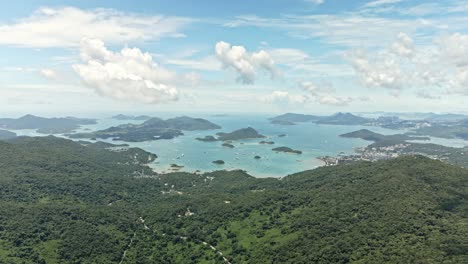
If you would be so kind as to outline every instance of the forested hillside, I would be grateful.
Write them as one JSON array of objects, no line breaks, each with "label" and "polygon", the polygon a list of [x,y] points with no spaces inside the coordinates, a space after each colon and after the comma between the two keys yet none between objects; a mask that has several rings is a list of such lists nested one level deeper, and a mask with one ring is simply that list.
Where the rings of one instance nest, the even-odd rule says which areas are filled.
[{"label": "forested hillside", "polygon": [[362,162],[316,169],[277,179],[257,179],[241,171],[222,171],[204,174],[174,173],[163,175],[155,174],[144,164],[156,157],[138,149],[113,150],[104,144],[82,144],[52,137],[39,138],[18,138],[8,143],[0,141],[0,263],[271,263],[468,263],[468,170],[421,157],[406,157],[373,163]]}]

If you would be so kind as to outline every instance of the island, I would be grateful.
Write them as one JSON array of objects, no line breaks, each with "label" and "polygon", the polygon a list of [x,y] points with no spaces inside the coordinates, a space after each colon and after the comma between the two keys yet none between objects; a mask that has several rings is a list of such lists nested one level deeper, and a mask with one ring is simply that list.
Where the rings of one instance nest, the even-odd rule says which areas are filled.
[{"label": "island", "polygon": [[236,147],[235,146],[229,143],[226,142],[222,144],[223,147],[232,148]]},{"label": "island", "polygon": [[255,156],[254,155],[254,159],[258,159],[256,160],[261,159],[261,156],[257,156],[259,155]]},{"label": "island", "polygon": [[10,131],[4,130],[0,130],[0,140],[5,140],[14,138],[18,135],[15,133]]},{"label": "island", "polygon": [[296,123],[284,120],[272,120],[270,123],[277,125],[282,125],[287,126],[296,125]]},{"label": "island", "polygon": [[112,116],[112,119],[121,120],[130,120],[143,121],[148,120],[152,118],[151,116],[143,115],[136,116],[130,115],[126,115],[120,114],[118,115]]},{"label": "island", "polygon": [[364,125],[368,124],[372,122],[372,119],[359,116],[349,113],[342,113],[340,112],[333,115],[326,117],[322,117],[315,123],[320,124],[341,125]]},{"label": "island", "polygon": [[198,118],[193,118],[185,116],[181,117],[178,117],[165,120],[158,118],[152,118],[140,124],[125,124],[98,131],[86,133],[79,133],[67,135],[71,138],[101,138],[105,139],[110,138],[117,140],[131,142],[137,142],[166,139],[171,139],[183,135],[183,130],[191,131],[196,130],[211,130],[220,128],[221,127],[204,119]]},{"label": "island", "polygon": [[285,113],[287,114],[280,115],[269,119],[272,124],[287,125],[294,125],[295,123],[306,122],[312,122],[320,120],[321,116],[303,114],[291,113]]},{"label": "island", "polygon": [[222,165],[226,163],[222,160],[216,160],[211,163],[213,163],[218,165]]},{"label": "island", "polygon": [[284,146],[280,147],[274,148],[271,150],[278,152],[290,153],[297,154],[302,154],[302,151],[298,150],[294,150],[294,149],[287,147]]},{"label": "island", "polygon": [[387,146],[404,143],[408,140],[430,140],[429,137],[418,136],[414,136],[406,134],[401,134],[385,135],[373,132],[367,129],[363,129],[340,135],[341,137],[352,138],[358,138],[366,140],[375,142],[373,146]]},{"label": "island", "polygon": [[38,133],[45,134],[55,134],[68,133],[73,131],[77,129],[82,125],[89,125],[96,124],[96,120],[92,119],[88,119],[71,117],[49,118],[40,117],[32,115],[26,115],[19,118],[0,118],[0,128],[12,130],[25,129],[35,129]]},{"label": "island", "polygon": [[273,141],[260,141],[259,144],[261,144],[272,145],[276,143]]},{"label": "island", "polygon": [[213,136],[206,136],[202,138],[197,137],[196,140],[204,142],[212,142],[219,141]]},{"label": "island", "polygon": [[222,141],[233,140],[253,139],[260,138],[264,138],[266,137],[260,134],[257,131],[251,127],[246,127],[248,128],[244,128],[228,133],[217,133],[218,137],[218,140]]}]

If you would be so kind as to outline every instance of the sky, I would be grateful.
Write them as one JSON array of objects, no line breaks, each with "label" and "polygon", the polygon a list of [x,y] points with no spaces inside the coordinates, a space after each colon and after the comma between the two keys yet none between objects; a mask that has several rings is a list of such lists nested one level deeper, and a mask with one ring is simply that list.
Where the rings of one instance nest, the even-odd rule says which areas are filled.
[{"label": "sky", "polygon": [[242,113],[273,113],[292,112],[315,113],[389,111],[396,112],[468,112],[468,2],[459,0],[434,1],[406,0],[319,0],[157,1],[53,1],[27,0],[0,3],[0,114],[87,114],[111,112],[134,113],[167,112]]}]

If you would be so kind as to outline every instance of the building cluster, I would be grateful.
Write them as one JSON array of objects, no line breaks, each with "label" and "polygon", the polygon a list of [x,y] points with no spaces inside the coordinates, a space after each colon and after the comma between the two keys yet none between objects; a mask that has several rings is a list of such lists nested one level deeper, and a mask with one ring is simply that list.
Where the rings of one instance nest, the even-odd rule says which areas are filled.
[{"label": "building cluster", "polygon": [[410,144],[403,143],[394,145],[381,147],[375,147],[357,148],[355,154],[348,155],[342,152],[338,156],[334,157],[330,156],[324,156],[317,158],[324,162],[326,166],[330,166],[357,161],[375,161],[396,158],[404,154],[419,154],[417,153],[409,153],[404,151]]}]

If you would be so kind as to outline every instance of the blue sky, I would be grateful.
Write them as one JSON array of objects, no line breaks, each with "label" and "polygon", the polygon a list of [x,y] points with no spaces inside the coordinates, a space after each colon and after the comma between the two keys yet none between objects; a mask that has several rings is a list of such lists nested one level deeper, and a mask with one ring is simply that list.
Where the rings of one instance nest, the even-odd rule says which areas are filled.
[{"label": "blue sky", "polygon": [[325,0],[211,1],[25,1],[0,4],[0,111],[4,113],[46,113],[145,112],[167,111],[190,112],[263,112],[268,113],[291,112],[327,113],[341,111],[412,111],[465,112],[468,93],[468,26],[468,4],[461,0],[442,1],[378,0],[366,1]]}]

